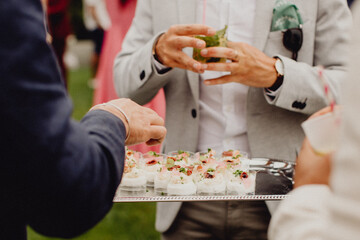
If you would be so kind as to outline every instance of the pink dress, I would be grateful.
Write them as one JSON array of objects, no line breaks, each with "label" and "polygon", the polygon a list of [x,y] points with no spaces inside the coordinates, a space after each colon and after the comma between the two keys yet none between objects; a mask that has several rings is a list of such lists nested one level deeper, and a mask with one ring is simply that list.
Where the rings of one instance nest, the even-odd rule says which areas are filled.
[{"label": "pink dress", "polygon": [[[114,88],[113,79],[113,65],[116,55],[120,52],[123,39],[125,36],[130,26],[135,13],[136,4],[136,0],[130,0],[123,6],[121,5],[119,0],[106,0],[106,3],[109,16],[111,20],[111,26],[105,33],[103,45],[96,77],[96,86],[93,103],[94,105],[118,98]],[[165,117],[165,100],[163,90],[161,89],[151,102],[143,106],[153,109],[163,118]],[[137,151],[143,152],[153,151],[160,152],[160,145],[151,147],[149,147],[145,144],[141,144],[130,147],[130,148]]]}]

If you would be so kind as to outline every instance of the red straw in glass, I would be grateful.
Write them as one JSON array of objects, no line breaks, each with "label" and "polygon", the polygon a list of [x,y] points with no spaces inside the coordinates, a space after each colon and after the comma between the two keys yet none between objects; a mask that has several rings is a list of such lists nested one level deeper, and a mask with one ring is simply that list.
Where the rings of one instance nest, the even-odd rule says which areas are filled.
[{"label": "red straw in glass", "polygon": [[324,89],[325,95],[327,99],[331,109],[331,111],[333,111],[336,103],[335,100],[335,99],[327,82],[324,76],[324,67],[322,66],[320,66],[318,71],[319,77],[319,78],[322,82]]},{"label": "red straw in glass", "polygon": [[203,16],[202,23],[202,24],[206,24],[206,14],[207,0],[203,0],[203,14],[202,18]]}]

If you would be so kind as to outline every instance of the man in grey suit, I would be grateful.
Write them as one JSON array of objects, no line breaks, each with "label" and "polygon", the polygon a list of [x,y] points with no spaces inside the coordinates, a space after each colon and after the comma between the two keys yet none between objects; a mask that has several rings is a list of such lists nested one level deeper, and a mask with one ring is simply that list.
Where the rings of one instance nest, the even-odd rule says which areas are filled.
[{"label": "man in grey suit", "polygon": [[[252,157],[265,157],[293,161],[304,137],[300,125],[308,116],[326,105],[321,82],[317,78],[318,72],[317,65],[325,66],[325,76],[335,96],[345,72],[346,52],[349,37],[346,30],[351,26],[351,16],[345,0],[283,1],[268,0],[230,1],[230,16],[228,37],[231,41],[226,48],[210,48],[201,50],[202,56],[227,57],[231,62],[202,64],[192,59],[192,48],[205,48],[205,43],[193,35],[211,35],[215,32],[213,28],[195,24],[196,8],[197,1],[169,0],[139,0],[134,21],[124,41],[121,53],[116,57],[114,70],[116,88],[119,96],[128,97],[142,105],[151,100],[160,88],[164,88],[167,108],[166,119],[168,134],[163,147],[164,152],[182,149],[195,152],[211,147],[218,151],[234,148],[248,151]],[[163,239],[215,238],[224,239],[266,239],[266,232],[270,216],[264,202],[258,202],[158,203],[156,229],[163,233]],[[297,62],[292,58],[294,54],[283,45],[283,31],[270,31],[274,8],[282,4],[292,2],[300,12],[302,20],[303,44],[297,55]],[[207,11],[220,11],[222,5],[209,7]],[[227,77],[212,71],[221,71],[232,72]]]}]

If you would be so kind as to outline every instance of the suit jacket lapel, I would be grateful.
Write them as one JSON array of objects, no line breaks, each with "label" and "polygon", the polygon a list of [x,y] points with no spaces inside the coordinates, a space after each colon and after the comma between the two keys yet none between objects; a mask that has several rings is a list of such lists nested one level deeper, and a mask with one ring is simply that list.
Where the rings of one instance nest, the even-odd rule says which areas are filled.
[{"label": "suit jacket lapel", "polygon": [[[196,1],[182,0],[177,0],[178,16],[178,20],[179,24],[191,24],[195,23],[196,18],[195,13],[196,15]],[[191,71],[187,71],[187,75],[191,91],[195,99],[197,104],[198,104],[199,96],[199,74],[195,73]],[[185,47],[184,52],[190,56],[192,55],[192,49],[190,48],[186,48]]]},{"label": "suit jacket lapel", "polygon": [[[260,50],[263,51],[265,47],[266,41],[268,37],[270,31],[273,12],[272,9],[274,8],[276,0],[256,0],[256,10],[255,14],[254,33],[254,41],[253,45]],[[271,11],[268,10],[271,9]]]}]

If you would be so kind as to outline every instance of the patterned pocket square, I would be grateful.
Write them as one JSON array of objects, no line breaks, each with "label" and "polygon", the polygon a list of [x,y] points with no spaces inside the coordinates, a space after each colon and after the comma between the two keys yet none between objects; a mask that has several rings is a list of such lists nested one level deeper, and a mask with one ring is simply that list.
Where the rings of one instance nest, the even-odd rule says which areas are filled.
[{"label": "patterned pocket square", "polygon": [[273,10],[273,15],[271,28],[271,32],[300,27],[303,23],[302,18],[300,14],[296,5],[289,2],[290,1],[284,0],[277,0],[275,6]]}]

